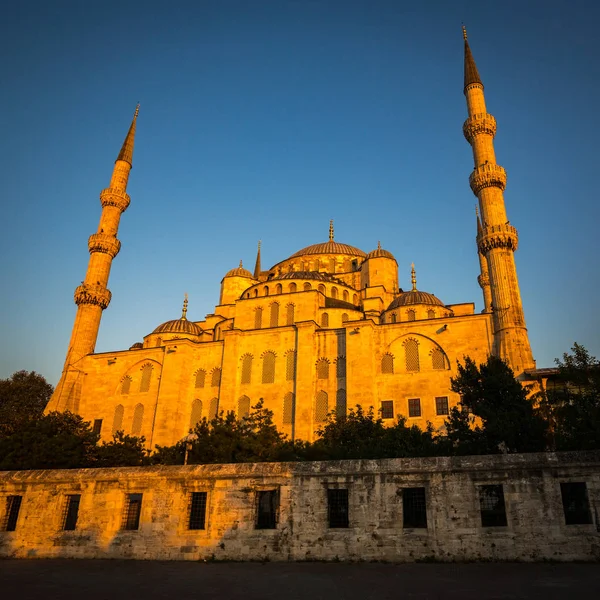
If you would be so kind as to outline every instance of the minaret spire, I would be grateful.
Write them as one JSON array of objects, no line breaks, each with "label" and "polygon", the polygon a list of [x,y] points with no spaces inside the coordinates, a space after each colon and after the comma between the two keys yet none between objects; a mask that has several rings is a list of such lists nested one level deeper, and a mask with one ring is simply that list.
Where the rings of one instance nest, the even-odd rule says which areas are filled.
[{"label": "minaret spire", "polygon": [[259,278],[261,271],[261,242],[259,239],[258,244],[257,254],[254,272],[254,278],[257,279]]},{"label": "minaret spire", "polygon": [[[481,268],[480,283],[484,292],[485,310],[492,312],[492,323],[494,338],[492,353],[507,361],[517,376],[535,367],[526,328],[514,258],[518,243],[517,231],[508,221],[503,194],[506,187],[506,172],[496,161],[493,142],[496,132],[496,122],[493,116],[487,113],[483,85],[474,61],[466,36],[466,31],[463,26],[465,61],[464,88],[469,116],[463,126],[464,136],[473,148],[474,169],[469,178],[470,186],[479,203],[481,219],[477,218],[477,242]],[[486,274],[489,279],[490,299],[486,298]]]},{"label": "minaret spire", "polygon": [[136,129],[136,123],[139,112],[140,104],[138,103],[136,107],[132,121],[130,127],[119,154],[116,161],[121,160],[128,162],[132,166],[134,146],[134,142]]},{"label": "minaret spire", "polygon": [[183,303],[181,320],[187,320],[188,300],[188,295],[186,292],[184,295],[184,299]]}]

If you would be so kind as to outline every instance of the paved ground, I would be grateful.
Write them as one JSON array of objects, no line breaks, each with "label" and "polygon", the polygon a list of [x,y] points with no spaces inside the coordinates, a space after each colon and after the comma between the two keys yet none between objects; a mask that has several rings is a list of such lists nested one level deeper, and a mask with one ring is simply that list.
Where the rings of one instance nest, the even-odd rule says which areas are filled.
[{"label": "paved ground", "polygon": [[600,564],[513,564],[509,563],[453,564],[308,563],[216,563],[64,560],[55,560],[0,560],[0,598],[37,599],[117,600],[160,599],[184,600],[190,598],[239,600],[287,600],[422,599],[466,600],[477,599],[600,599]]}]

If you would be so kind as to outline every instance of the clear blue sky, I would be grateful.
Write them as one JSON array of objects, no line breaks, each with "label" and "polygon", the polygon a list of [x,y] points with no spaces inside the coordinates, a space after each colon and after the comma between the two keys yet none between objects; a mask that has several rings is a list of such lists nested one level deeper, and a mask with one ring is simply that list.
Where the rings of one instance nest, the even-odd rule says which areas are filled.
[{"label": "clear blue sky", "polygon": [[166,320],[178,317],[184,291],[190,295],[189,317],[199,319],[214,310],[223,274],[242,260],[252,266],[258,238],[263,240],[263,266],[271,266],[306,245],[327,240],[329,218],[335,220],[336,240],[370,251],[380,241],[399,261],[401,287],[409,286],[410,262],[416,263],[419,288],[434,293],[446,303],[474,301],[482,309],[475,241],[475,198],[467,185],[473,158],[461,130],[464,119],[462,20],[467,24],[471,46],[485,86],[488,109],[497,119],[496,155],[508,174],[506,201],[509,220],[519,229],[520,245],[516,258],[528,328],[538,366],[548,366],[577,340],[600,356],[598,159],[600,76],[600,4],[594,1],[406,2],[399,0],[231,0],[160,2],[156,1],[12,2],[3,9],[0,44],[4,59],[0,115],[0,161],[3,213],[0,378],[20,369],[37,370],[54,384],[60,376],[75,313],[72,292],[84,276],[88,260],[87,237],[95,231],[100,214],[99,193],[106,185],[137,101],[142,102],[129,190],[133,202],[120,223],[121,254],[114,261],[109,285],[114,297],[102,320],[97,351],[125,349]]}]

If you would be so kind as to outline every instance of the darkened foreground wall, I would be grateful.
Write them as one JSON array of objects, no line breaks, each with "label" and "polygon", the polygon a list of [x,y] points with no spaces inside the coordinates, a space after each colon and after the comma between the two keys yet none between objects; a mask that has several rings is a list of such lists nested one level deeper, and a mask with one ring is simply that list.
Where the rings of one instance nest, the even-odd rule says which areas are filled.
[{"label": "darkened foreground wall", "polygon": [[4,472],[0,473],[0,557],[40,557],[241,560],[370,560],[409,561],[423,559],[454,560],[600,560],[600,452],[325,462]]}]

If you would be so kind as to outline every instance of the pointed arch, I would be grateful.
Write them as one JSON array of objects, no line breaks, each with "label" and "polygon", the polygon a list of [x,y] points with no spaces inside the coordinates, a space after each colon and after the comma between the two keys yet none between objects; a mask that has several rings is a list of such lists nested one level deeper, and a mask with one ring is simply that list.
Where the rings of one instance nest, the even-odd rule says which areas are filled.
[{"label": "pointed arch", "polygon": [[408,309],[407,312],[407,321],[415,321],[416,319],[416,311],[413,309]]},{"label": "pointed arch", "polygon": [[292,381],[295,379],[296,361],[296,353],[294,350],[290,350],[285,354],[286,364],[286,381]]},{"label": "pointed arch", "polygon": [[328,358],[319,358],[316,363],[317,379],[329,379],[329,368],[330,364]]},{"label": "pointed arch", "polygon": [[346,357],[344,356],[338,356],[335,362],[336,366],[336,376],[338,379],[345,378],[346,376]]},{"label": "pointed arch", "polygon": [[321,318],[321,327],[329,327],[329,317],[328,313],[322,313]]},{"label": "pointed arch", "polygon": [[436,347],[431,350],[430,354],[432,363],[432,368],[435,370],[443,370],[447,369],[448,365],[444,352],[438,347]]},{"label": "pointed arch", "polygon": [[279,323],[279,308],[280,306],[278,302],[273,302],[270,306],[270,327],[278,327]]},{"label": "pointed arch", "polygon": [[218,413],[218,410],[219,400],[217,397],[213,397],[210,401],[209,408],[208,419],[211,420],[216,418]]},{"label": "pointed arch", "polygon": [[203,369],[198,369],[196,373],[195,374],[195,387],[196,389],[203,388],[205,387],[206,375],[206,371]]},{"label": "pointed arch", "polygon": [[152,364],[146,362],[141,368],[141,373],[142,373],[140,382],[140,386],[139,390],[141,393],[149,391],[152,374],[153,368]]},{"label": "pointed arch", "polygon": [[266,351],[262,356],[263,363],[262,374],[262,383],[265,384],[270,383],[274,383],[275,379],[275,370],[276,354],[272,351]]},{"label": "pointed arch", "polygon": [[348,290],[345,290],[344,288],[342,297],[343,301],[348,302],[349,302],[349,294]]},{"label": "pointed arch", "polygon": [[115,408],[114,413],[112,427],[112,434],[114,435],[118,431],[123,429],[124,406],[122,404],[118,404]]},{"label": "pointed arch", "polygon": [[252,372],[253,356],[250,354],[244,354],[241,359],[242,364],[241,369],[241,377],[240,384],[251,384]]},{"label": "pointed arch", "polygon": [[286,325],[293,325],[295,321],[295,306],[292,302],[286,306]]},{"label": "pointed arch", "polygon": [[285,394],[283,401],[283,415],[282,421],[283,425],[289,425],[293,424],[294,420],[295,408],[295,396],[291,391]]},{"label": "pointed arch", "polygon": [[202,413],[203,405],[201,399],[197,398],[193,400],[192,405],[190,418],[189,429],[193,430],[196,426],[202,419]]},{"label": "pointed arch", "polygon": [[394,374],[394,357],[391,353],[387,353],[383,355],[381,362],[381,370],[382,374]]},{"label": "pointed arch", "polygon": [[238,408],[237,412],[238,414],[238,418],[243,418],[248,416],[250,412],[250,404],[251,402],[249,397],[243,394],[238,400]]},{"label": "pointed arch", "polygon": [[353,294],[353,303],[354,305],[358,305],[359,303],[359,299],[357,293]]},{"label": "pointed arch", "polygon": [[404,342],[405,358],[405,365],[407,371],[412,372],[420,371],[419,352],[419,344],[417,340],[413,338],[409,338]]},{"label": "pointed arch", "polygon": [[316,395],[315,399],[314,412],[314,418],[315,422],[320,423],[325,422],[329,411],[328,402],[328,394],[324,390],[320,390]]},{"label": "pointed arch", "polygon": [[221,381],[221,369],[217,367],[212,370],[211,375],[211,387],[217,387],[220,385]]},{"label": "pointed arch", "polygon": [[345,389],[342,388],[337,390],[336,397],[336,416],[338,419],[346,416],[347,410],[347,398]]},{"label": "pointed arch", "polygon": [[141,435],[143,423],[144,409],[143,404],[139,403],[135,406],[134,411],[132,425],[132,435],[137,436]]},{"label": "pointed arch", "polygon": [[263,310],[262,307],[257,307],[255,308],[254,323],[254,328],[259,330],[262,326],[262,314]]},{"label": "pointed arch", "polygon": [[122,395],[127,395],[130,393],[130,389],[132,381],[132,380],[131,376],[127,375],[121,380],[120,393]]},{"label": "pointed arch", "polygon": [[337,299],[338,297],[338,288],[334,286],[331,289],[331,296],[333,299]]}]

